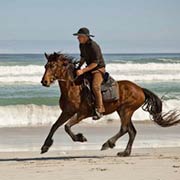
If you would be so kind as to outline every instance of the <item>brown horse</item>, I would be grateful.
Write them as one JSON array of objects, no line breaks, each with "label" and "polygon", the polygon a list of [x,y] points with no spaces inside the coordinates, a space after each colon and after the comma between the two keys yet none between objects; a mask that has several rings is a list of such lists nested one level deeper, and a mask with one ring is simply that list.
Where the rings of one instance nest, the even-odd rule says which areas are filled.
[{"label": "brown horse", "polygon": [[[76,62],[71,57],[64,55],[60,53],[56,53],[48,55],[45,52],[45,55],[48,61],[45,67],[45,72],[41,81],[42,85],[48,87],[56,80],[58,80],[59,85],[61,93],[59,104],[62,112],[58,119],[53,125],[41,149],[41,153],[46,153],[53,142],[52,138],[56,130],[66,122],[65,127],[65,131],[69,134],[73,141],[85,142],[87,139],[81,133],[75,134],[71,131],[71,127],[78,123],[84,119],[92,116],[91,110],[92,108],[87,102],[86,98],[84,98],[82,93],[83,89],[81,84],[76,84],[74,79],[76,70],[75,66]],[[132,122],[131,118],[134,112],[141,106],[145,111],[149,112],[153,120],[159,125],[163,127],[171,126],[180,123],[179,114],[175,111],[171,111],[165,114],[162,114],[162,102],[160,98],[150,91],[144,88],[142,88],[130,81],[122,80],[124,81],[117,81],[119,86],[119,92],[120,96],[119,100],[112,102],[104,102],[105,110],[104,116],[105,115],[115,112],[116,110],[120,117],[121,123],[120,130],[112,137],[105,142],[102,146],[101,150],[105,150],[109,148],[113,148],[117,140],[127,132],[129,136],[129,140],[127,146],[124,151],[117,154],[119,156],[129,156],[131,153],[132,145],[136,135],[136,130]]]}]

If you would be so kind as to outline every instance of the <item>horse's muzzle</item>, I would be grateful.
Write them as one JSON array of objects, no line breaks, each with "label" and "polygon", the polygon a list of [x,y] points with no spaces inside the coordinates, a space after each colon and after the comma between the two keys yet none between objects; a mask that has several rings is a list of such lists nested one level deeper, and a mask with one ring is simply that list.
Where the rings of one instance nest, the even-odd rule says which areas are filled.
[{"label": "horse's muzzle", "polygon": [[47,83],[49,82],[45,80],[43,81],[42,79],[41,83],[43,86],[47,87],[51,86]]}]

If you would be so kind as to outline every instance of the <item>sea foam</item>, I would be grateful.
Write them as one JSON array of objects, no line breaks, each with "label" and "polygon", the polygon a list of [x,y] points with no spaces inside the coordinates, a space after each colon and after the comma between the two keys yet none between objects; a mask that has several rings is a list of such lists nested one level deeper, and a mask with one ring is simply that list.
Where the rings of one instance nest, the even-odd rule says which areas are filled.
[{"label": "sea foam", "polygon": [[[16,105],[0,106],[0,115],[1,113],[0,120],[0,127],[12,127],[31,126],[35,126],[50,125],[56,121],[59,116],[61,112],[59,106],[53,106],[39,105],[29,104],[27,105]],[[176,100],[168,100],[163,102],[163,112],[166,112],[170,110],[177,109],[180,105],[180,101]],[[141,109],[143,108],[139,108],[133,115],[132,119],[136,121],[146,120],[150,120],[150,118],[149,113],[146,112]],[[90,118],[85,119],[84,121],[88,123],[98,123],[103,121],[112,120],[118,120],[119,122],[119,117],[117,113],[115,112],[111,114],[103,117],[103,118],[98,121],[94,121]]]},{"label": "sea foam", "polygon": [[[107,64],[106,69],[116,80],[121,80],[142,81],[167,81],[180,80],[180,64],[176,63],[171,64],[169,63],[164,64],[162,63],[149,63],[145,64],[131,63],[124,64],[116,63],[111,63]],[[18,83],[39,84],[43,75],[45,70],[43,66],[37,65],[28,65],[26,66],[0,66],[0,83]]]}]

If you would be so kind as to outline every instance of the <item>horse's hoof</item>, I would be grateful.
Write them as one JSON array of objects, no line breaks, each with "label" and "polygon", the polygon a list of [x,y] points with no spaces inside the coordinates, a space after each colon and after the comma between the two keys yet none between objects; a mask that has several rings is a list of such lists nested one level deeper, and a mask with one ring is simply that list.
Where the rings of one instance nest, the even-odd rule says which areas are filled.
[{"label": "horse's hoof", "polygon": [[130,156],[130,153],[126,152],[119,152],[118,151],[117,156],[122,157],[126,157]]},{"label": "horse's hoof", "polygon": [[41,148],[41,154],[46,153],[48,151],[49,147],[45,145]]},{"label": "horse's hoof", "polygon": [[52,140],[45,141],[44,145],[41,147],[41,154],[46,153],[49,149],[52,144],[53,144],[53,140],[51,139]]},{"label": "horse's hoof", "polygon": [[76,136],[77,139],[75,140],[81,142],[86,142],[87,140],[83,135],[82,133],[78,133]]},{"label": "horse's hoof", "polygon": [[114,148],[115,146],[115,144],[109,141],[108,141],[102,145],[101,151],[104,150],[106,150],[110,148]]},{"label": "horse's hoof", "polygon": [[106,150],[110,147],[109,146],[107,142],[103,144],[101,148],[101,151]]}]

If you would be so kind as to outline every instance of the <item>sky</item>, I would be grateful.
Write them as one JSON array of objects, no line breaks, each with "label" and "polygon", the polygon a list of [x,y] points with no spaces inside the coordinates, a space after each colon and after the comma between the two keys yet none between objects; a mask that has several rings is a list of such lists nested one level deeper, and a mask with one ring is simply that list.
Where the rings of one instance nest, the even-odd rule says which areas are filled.
[{"label": "sky", "polygon": [[95,36],[94,40],[100,44],[101,48],[104,53],[151,53],[180,52],[180,0],[153,0],[149,1],[141,0],[0,0],[0,53],[29,53],[27,52],[35,53],[47,51],[50,52],[60,50],[70,53],[79,53],[77,38],[71,35],[82,27],[88,27]]}]

